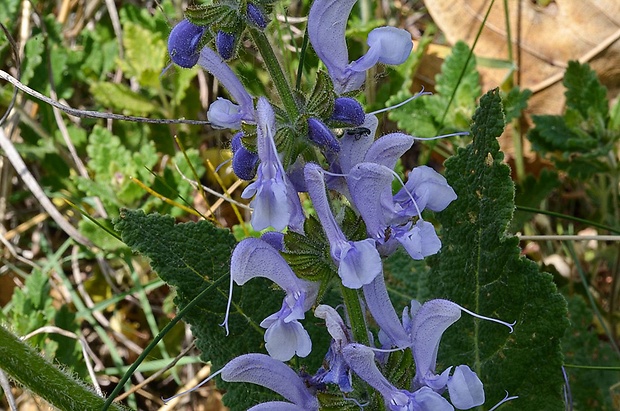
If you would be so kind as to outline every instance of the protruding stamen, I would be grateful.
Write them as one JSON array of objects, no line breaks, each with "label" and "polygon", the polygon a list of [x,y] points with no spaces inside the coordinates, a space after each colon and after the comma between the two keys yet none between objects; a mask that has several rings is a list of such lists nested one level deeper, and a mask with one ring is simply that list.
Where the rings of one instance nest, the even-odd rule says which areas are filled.
[{"label": "protruding stamen", "polygon": [[398,108],[423,95],[432,95],[432,93],[430,92],[424,92],[424,88],[422,86],[422,90],[404,101],[395,105],[381,109],[377,110],[368,114],[373,115],[374,115],[390,110]]},{"label": "protruding stamen", "polygon": [[224,322],[218,325],[223,326],[224,326],[226,331],[226,336],[230,335],[229,334],[229,331],[228,322],[231,304],[232,303],[233,283],[233,278],[231,274],[230,279],[230,284],[229,293],[225,317]]},{"label": "protruding stamen", "polygon": [[428,141],[445,138],[449,137],[470,135],[469,134],[469,132],[465,131],[461,132],[458,132],[441,135],[432,137],[425,138],[423,137],[419,137],[413,136],[414,140],[424,141]]},{"label": "protruding stamen", "polygon": [[516,396],[509,397],[509,394],[507,390],[506,392],[506,396],[498,403],[489,410],[489,411],[493,411],[506,402],[510,401],[511,400],[517,399],[520,397]]},{"label": "protruding stamen", "polygon": [[473,312],[457,304],[461,310],[475,317],[486,320],[498,323],[503,325],[509,328],[511,334],[514,330],[513,326],[516,324],[516,320],[512,323],[508,323],[504,321],[497,319],[480,315]]}]

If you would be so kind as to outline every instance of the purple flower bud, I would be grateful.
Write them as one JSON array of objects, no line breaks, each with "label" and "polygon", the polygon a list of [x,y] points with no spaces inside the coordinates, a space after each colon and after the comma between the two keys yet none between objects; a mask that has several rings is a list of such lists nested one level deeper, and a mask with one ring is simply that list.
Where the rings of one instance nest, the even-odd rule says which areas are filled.
[{"label": "purple flower bud", "polygon": [[365,120],[365,113],[360,103],[356,99],[345,97],[340,97],[335,99],[334,110],[331,119],[332,120],[349,124],[355,126],[359,126],[363,124]]},{"label": "purple flower bud", "polygon": [[175,26],[170,33],[168,41],[168,49],[170,57],[173,63],[185,68],[190,68],[197,64],[199,58],[199,54],[197,48],[201,38],[205,31],[206,27],[197,26],[185,19]]},{"label": "purple flower bud", "polygon": [[332,151],[337,152],[340,150],[340,146],[337,140],[333,134],[327,126],[323,122],[318,119],[314,118],[310,118],[308,121],[308,138],[317,145],[322,148],[326,148]]},{"label": "purple flower bud", "polygon": [[252,3],[247,4],[246,14],[248,19],[251,24],[262,30],[266,28],[267,24],[266,18],[261,10],[257,6]]},{"label": "purple flower bud", "polygon": [[231,146],[233,154],[232,165],[234,173],[240,178],[244,180],[252,180],[256,174],[256,168],[259,158],[257,154],[251,152],[244,147],[241,142],[241,138],[243,137],[243,133],[239,131],[233,138],[231,142]]},{"label": "purple flower bud", "polygon": [[215,43],[217,51],[224,60],[228,60],[232,58],[234,53],[235,39],[235,35],[221,30],[216,35]]}]

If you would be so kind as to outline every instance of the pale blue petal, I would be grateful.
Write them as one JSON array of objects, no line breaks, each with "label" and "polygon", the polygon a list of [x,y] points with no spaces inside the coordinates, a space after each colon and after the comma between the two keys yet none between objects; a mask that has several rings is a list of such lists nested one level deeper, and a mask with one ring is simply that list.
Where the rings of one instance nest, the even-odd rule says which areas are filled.
[{"label": "pale blue petal", "polygon": [[301,377],[285,364],[267,355],[254,353],[240,356],[232,360],[222,369],[221,376],[224,381],[231,382],[245,382],[260,385],[269,389],[281,395],[286,399],[305,410],[318,410],[318,401],[316,397],[310,393]]},{"label": "pale blue petal", "polygon": [[198,60],[198,64],[216,77],[221,84],[225,87],[236,102],[240,107],[240,111],[243,120],[254,123],[254,113],[252,97],[249,94],[233,71],[217,52],[208,47],[204,47],[200,52],[200,56]]},{"label": "pale blue petal", "polygon": [[483,385],[477,375],[466,365],[461,365],[456,367],[455,371],[448,381],[447,385],[452,404],[458,409],[465,410],[481,405],[485,402],[485,395]]},{"label": "pale blue petal", "polygon": [[375,141],[370,147],[365,156],[364,161],[383,165],[391,170],[393,170],[398,159],[402,157],[412,146],[414,142],[414,138],[412,136],[402,133],[392,133],[383,136]]},{"label": "pale blue petal", "polygon": [[404,188],[399,191],[394,197],[394,201],[398,202],[407,211],[403,211],[409,216],[417,215],[417,210],[414,209],[409,193],[412,195],[419,209],[422,210],[426,208],[436,212],[441,211],[457,198],[457,196],[453,189],[448,184],[444,177],[428,166],[420,166],[415,168],[409,173],[407,182]]},{"label": "pale blue petal", "polygon": [[384,398],[388,398],[398,391],[383,375],[376,365],[374,351],[370,348],[361,344],[355,343],[351,343],[344,347],[342,351],[345,360],[356,374],[370,385],[381,393]]},{"label": "pale blue petal", "polygon": [[434,378],[438,350],[440,341],[443,334],[446,329],[460,318],[461,314],[461,310],[459,306],[454,303],[447,300],[435,299],[427,302],[420,307],[413,320],[412,327],[412,333],[413,353],[416,366],[416,373],[414,379],[414,387],[417,388],[427,385],[426,378]]},{"label": "pale blue petal", "polygon": [[369,283],[382,274],[382,263],[381,258],[376,248],[374,240],[370,239],[343,244],[341,248],[338,273],[344,286],[348,288],[358,289]]},{"label": "pale blue petal", "polygon": [[268,327],[264,335],[265,347],[270,356],[281,361],[288,361],[295,355],[302,357],[306,357],[311,352],[312,344],[309,334],[297,320],[291,321],[287,323],[280,319],[269,324],[264,321],[260,325],[264,327],[268,324]]},{"label": "pale blue petal", "polygon": [[286,184],[283,179],[268,179],[264,177],[266,168],[271,165],[261,162],[258,167],[257,180],[246,187],[242,194],[242,198],[255,197],[249,204],[254,209],[251,218],[251,223],[254,230],[259,231],[271,227],[278,231],[284,230],[290,222],[291,213],[291,205],[288,198]]},{"label": "pale blue petal", "polygon": [[418,411],[453,411],[454,407],[443,397],[428,387],[423,387],[413,393],[413,403],[416,405],[411,409]]},{"label": "pale blue petal", "polygon": [[305,411],[318,410],[318,408],[307,409],[294,404],[280,401],[272,401],[260,404],[259,404],[248,409],[247,411]]},{"label": "pale blue petal", "polygon": [[[231,261],[231,277],[238,285],[242,285],[252,278],[263,277],[272,281],[282,288],[289,295],[299,295],[306,292],[312,294],[309,290],[316,288],[314,284],[298,278],[284,259],[276,249],[266,242],[257,238],[248,238],[243,240],[237,245],[232,254]],[[310,306],[315,302],[306,295],[306,299],[309,299]]]},{"label": "pale blue petal", "polygon": [[368,150],[373,143],[378,123],[377,117],[373,115],[366,115],[365,120],[360,129],[364,128],[368,129],[369,133],[359,133],[361,132],[349,133],[345,132],[340,141],[341,149],[338,157],[342,172],[342,173],[347,174],[356,164],[363,162]]},{"label": "pale blue petal", "polygon": [[391,221],[396,214],[391,189],[391,184],[393,177],[392,171],[386,167],[375,163],[360,163],[352,168],[347,178],[346,178],[353,204],[359,212],[366,224],[368,234],[375,239],[381,239],[385,237],[385,229],[389,226]]},{"label": "pale blue petal", "polygon": [[428,256],[436,254],[441,248],[441,243],[432,224],[426,221],[419,219],[413,227],[405,226],[401,228],[395,229],[394,236],[403,246],[407,252],[413,259],[420,260]]},{"label": "pale blue petal", "polygon": [[365,72],[357,73],[346,69],[349,63],[348,50],[345,37],[345,32],[348,19],[352,9],[357,0],[316,0],[312,5],[308,17],[308,23],[307,27],[309,39],[316,53],[326,66],[334,84],[336,93],[340,95],[346,92],[359,89],[365,81]]},{"label": "pale blue petal", "polygon": [[410,338],[401,324],[387,292],[383,276],[377,276],[371,283],[363,287],[363,291],[367,307],[375,321],[379,326],[381,331],[387,335],[394,346],[403,348],[411,345]]},{"label": "pale blue petal", "polygon": [[330,244],[330,254],[338,266],[338,273],[345,287],[357,289],[370,282],[382,272],[381,258],[372,239],[355,242],[348,241],[337,224],[329,206],[321,167],[313,163],[308,163],[305,168],[306,185],[315,210]]},{"label": "pale blue petal", "polygon": [[331,211],[327,196],[322,167],[314,163],[307,163],[304,168],[304,173],[307,189],[315,210],[330,244],[331,255],[335,259],[339,258],[336,252],[336,248],[339,244],[346,243],[346,239],[335,219]]},{"label": "pale blue petal", "polygon": [[250,204],[254,209],[251,221],[253,228],[259,231],[271,226],[280,231],[288,226],[295,231],[303,232],[304,213],[297,192],[285,172],[275,147],[274,137],[276,130],[275,115],[271,106],[267,100],[262,97],[257,102],[257,144],[258,154],[261,162],[258,167],[256,181],[248,186],[242,193],[242,198],[256,197]]},{"label": "pale blue petal", "polygon": [[343,345],[347,342],[349,338],[347,328],[338,312],[330,306],[323,304],[317,306],[314,312],[315,317],[325,320],[326,326],[329,334],[335,341]]},{"label": "pale blue petal", "polygon": [[366,55],[349,65],[350,70],[357,71],[365,71],[374,66],[375,64],[380,63],[391,65],[399,65],[406,61],[410,54],[413,46],[411,34],[405,30],[393,27],[385,26],[374,29],[369,33],[367,43],[370,47]]},{"label": "pale blue petal", "polygon": [[211,123],[212,127],[217,128],[228,128],[237,130],[241,128],[241,122],[243,114],[239,105],[235,104],[228,100],[218,97],[218,99],[209,105],[207,113],[207,118]]},{"label": "pale blue petal", "polygon": [[274,248],[279,251],[283,251],[284,247],[284,234],[279,232],[273,231],[269,231],[262,234],[260,238],[266,242]]}]

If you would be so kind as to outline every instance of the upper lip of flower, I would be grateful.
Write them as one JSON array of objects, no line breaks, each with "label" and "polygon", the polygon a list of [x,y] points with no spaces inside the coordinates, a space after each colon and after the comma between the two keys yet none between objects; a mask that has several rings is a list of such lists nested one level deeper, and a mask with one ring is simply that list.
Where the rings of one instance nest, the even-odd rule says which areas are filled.
[{"label": "upper lip of flower", "polygon": [[311,7],[308,19],[308,36],[318,57],[324,62],[332,79],[336,93],[341,94],[359,89],[363,85],[365,78],[365,70],[380,62],[387,64],[400,64],[404,62],[411,52],[412,46],[411,36],[407,31],[391,27],[383,27],[375,29],[369,34],[368,43],[370,47],[368,53],[350,64],[345,36],[347,18],[357,0],[316,0]]}]

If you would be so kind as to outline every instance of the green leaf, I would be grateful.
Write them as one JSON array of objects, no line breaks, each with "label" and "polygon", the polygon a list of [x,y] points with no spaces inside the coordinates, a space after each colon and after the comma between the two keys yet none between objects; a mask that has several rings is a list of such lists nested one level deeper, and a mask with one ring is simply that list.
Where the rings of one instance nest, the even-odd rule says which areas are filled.
[{"label": "green leaf", "polygon": [[333,84],[327,73],[323,71],[319,71],[317,74],[317,80],[313,91],[308,101],[308,104],[306,108],[308,115],[324,119],[328,118],[333,113],[334,107],[335,93],[333,88]]},{"label": "green leaf", "polygon": [[20,81],[25,84],[28,84],[33,77],[36,69],[42,62],[42,58],[44,51],[44,38],[42,34],[36,34],[28,39],[25,46],[25,53],[21,68],[21,74]]},{"label": "green leaf", "polygon": [[[124,242],[133,249],[150,258],[152,267],[164,281],[177,289],[175,304],[181,309],[216,279],[229,275],[230,257],[236,242],[229,230],[217,228],[209,221],[191,222],[175,225],[172,217],[155,214],[146,215],[141,211],[123,210],[115,227],[121,234]],[[264,352],[263,331],[259,324],[267,316],[279,310],[282,302],[283,293],[274,289],[269,281],[257,277],[241,287],[235,287],[229,325],[230,333],[227,337],[224,327],[220,326],[224,318],[228,296],[228,286],[221,287],[213,294],[205,297],[183,320],[190,324],[198,348],[202,351],[201,359],[212,362],[214,371],[220,369],[231,359],[248,352]],[[256,385],[248,384],[218,382],[218,386],[226,390],[225,402],[237,409],[246,409],[257,403],[273,399],[275,394]]]},{"label": "green leaf", "polygon": [[583,118],[587,118],[594,114],[598,114],[605,120],[608,115],[608,111],[607,90],[599,81],[594,70],[593,71],[587,63],[581,64],[576,61],[569,61],[567,69],[565,73],[563,83],[567,90],[565,93],[567,106],[579,112]]},{"label": "green leaf", "polygon": [[562,346],[565,356],[566,372],[570,383],[574,409],[581,410],[595,409],[603,411],[615,409],[609,394],[611,389],[617,382],[617,371],[604,371],[599,369],[575,368],[569,366],[573,365],[583,367],[594,367],[601,366],[606,367],[618,365],[617,355],[608,342],[597,335],[593,319],[592,311],[583,297],[579,295],[574,295],[567,298],[570,316],[570,328],[562,342]]},{"label": "green leaf", "polygon": [[136,177],[145,182],[151,181],[152,177],[148,171],[158,160],[158,155],[152,143],[142,145],[139,150],[133,153],[123,145],[119,137],[112,135],[106,128],[95,126],[89,138],[89,144],[86,149],[90,159],[88,163],[89,168],[94,174],[93,179],[78,178],[78,187],[91,196],[99,196],[104,203],[107,211],[115,215],[119,207],[126,206],[135,206],[137,201],[145,194],[140,187],[131,181],[130,177]]},{"label": "green leaf", "polygon": [[442,225],[442,251],[430,260],[431,268],[428,282],[431,296],[449,299],[479,314],[509,321],[516,321],[514,332],[510,334],[507,328],[492,322],[476,319],[466,314],[444,334],[440,347],[438,372],[448,366],[466,363],[478,374],[485,387],[487,409],[501,400],[507,393],[520,396],[504,405],[502,409],[535,410],[563,410],[560,338],[564,335],[567,325],[566,301],[557,291],[550,274],[540,272],[535,263],[521,257],[517,238],[506,233],[514,208],[514,190],[509,168],[504,162],[497,140],[504,128],[504,118],[498,89],[483,95],[472,126],[473,142],[446,162],[446,178],[458,195],[458,199],[436,217]]},{"label": "green leaf", "polygon": [[310,216],[304,223],[304,231],[306,235],[299,234],[293,231],[288,231],[284,237],[285,251],[283,255],[285,259],[296,274],[301,278],[313,281],[321,281],[324,286],[328,281],[337,271],[336,267],[331,257],[329,244],[323,232],[323,229],[320,223],[314,216]]},{"label": "green leaf", "polygon": [[167,48],[165,43],[160,34],[149,30],[133,22],[126,22],[123,26],[124,59],[119,62],[127,77],[135,77],[141,86],[146,87],[158,88],[161,84],[159,79],[161,71],[167,57]]},{"label": "green leaf", "polygon": [[90,90],[96,100],[102,105],[117,111],[121,111],[127,115],[145,116],[151,114],[157,114],[159,111],[159,106],[153,103],[152,99],[134,92],[128,86],[119,83],[101,82],[96,82],[91,85]]},{"label": "green leaf", "polygon": [[513,87],[503,98],[503,105],[506,119],[506,123],[510,123],[514,119],[519,118],[524,109],[527,108],[528,100],[532,94],[531,90],[527,89],[521,91],[519,87]]},{"label": "green leaf", "polygon": [[585,151],[594,149],[597,145],[597,141],[584,132],[577,128],[569,126],[564,117],[560,116],[540,115],[534,115],[532,118],[535,124],[535,128],[530,130],[528,137],[532,143],[535,150],[542,153],[560,151],[560,152]]}]

